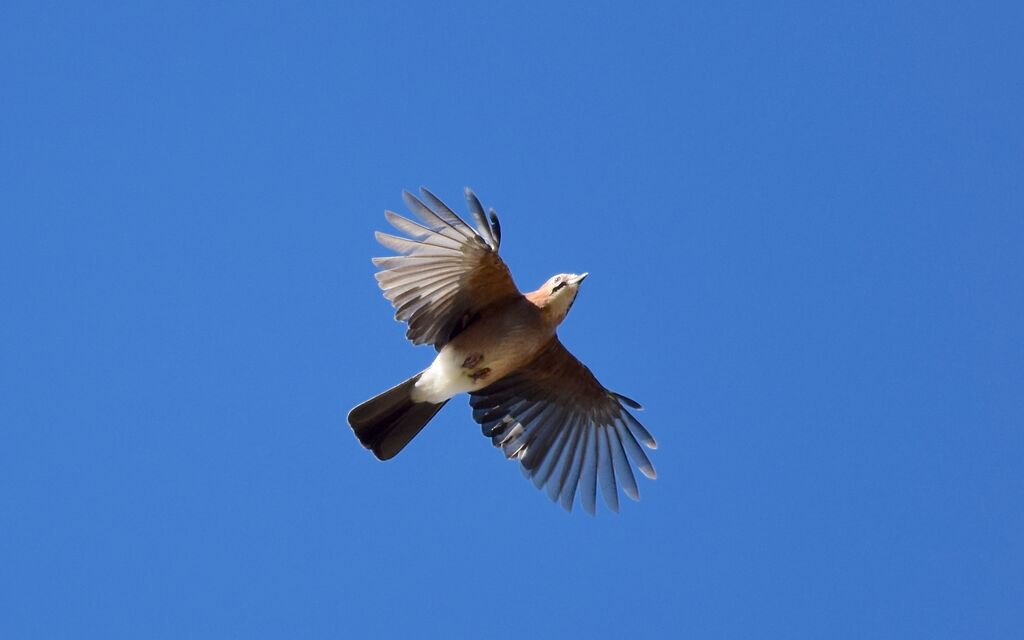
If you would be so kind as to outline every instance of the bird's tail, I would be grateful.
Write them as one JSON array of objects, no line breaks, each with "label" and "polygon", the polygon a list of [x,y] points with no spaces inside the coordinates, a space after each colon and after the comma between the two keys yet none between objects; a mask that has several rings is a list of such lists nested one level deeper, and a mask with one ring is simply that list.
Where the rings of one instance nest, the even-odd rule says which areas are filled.
[{"label": "bird's tail", "polygon": [[392,458],[413,439],[443,406],[447,401],[436,404],[425,402],[415,403],[411,397],[413,387],[422,374],[421,372],[396,386],[355,407],[348,413],[348,421],[356,436],[365,448],[371,449],[377,458],[384,460]]}]

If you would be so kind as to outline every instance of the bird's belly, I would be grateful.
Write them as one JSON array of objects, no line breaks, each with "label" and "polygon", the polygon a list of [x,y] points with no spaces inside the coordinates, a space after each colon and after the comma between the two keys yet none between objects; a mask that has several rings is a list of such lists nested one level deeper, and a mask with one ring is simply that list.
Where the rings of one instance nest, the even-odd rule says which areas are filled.
[{"label": "bird's belly", "polygon": [[442,349],[414,387],[411,398],[417,402],[441,402],[461,393],[479,390],[504,377],[527,363],[550,337],[532,327],[509,327],[478,325],[459,335]]}]

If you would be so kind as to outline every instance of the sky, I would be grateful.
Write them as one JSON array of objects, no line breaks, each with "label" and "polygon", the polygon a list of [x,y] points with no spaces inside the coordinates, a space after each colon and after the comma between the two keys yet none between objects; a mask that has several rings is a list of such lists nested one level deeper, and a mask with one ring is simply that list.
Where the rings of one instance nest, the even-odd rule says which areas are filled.
[{"label": "sky", "polygon": [[[1024,638],[1024,125],[1024,11],[1019,3],[422,3],[15,3],[0,9],[0,632],[4,638],[646,637],[661,638]],[[503,219],[502,254],[523,291],[560,272],[591,272],[559,336],[605,385],[646,405],[639,417],[658,440],[656,481],[639,478],[641,499],[593,516],[554,505],[481,435],[464,398],[455,398],[397,458],[381,463],[357,443],[344,419],[349,408],[428,365],[434,350],[410,345],[372,277],[384,209],[403,210],[400,192],[422,184],[465,213],[462,191],[468,185]]]}]

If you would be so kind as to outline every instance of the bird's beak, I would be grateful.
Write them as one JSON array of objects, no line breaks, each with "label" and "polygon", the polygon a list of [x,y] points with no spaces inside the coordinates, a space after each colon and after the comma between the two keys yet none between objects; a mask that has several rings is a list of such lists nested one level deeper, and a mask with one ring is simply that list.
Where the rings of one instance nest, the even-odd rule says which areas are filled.
[{"label": "bird's beak", "polygon": [[577,285],[581,283],[589,274],[588,272],[584,272],[584,273],[576,276],[571,282],[573,284]]}]

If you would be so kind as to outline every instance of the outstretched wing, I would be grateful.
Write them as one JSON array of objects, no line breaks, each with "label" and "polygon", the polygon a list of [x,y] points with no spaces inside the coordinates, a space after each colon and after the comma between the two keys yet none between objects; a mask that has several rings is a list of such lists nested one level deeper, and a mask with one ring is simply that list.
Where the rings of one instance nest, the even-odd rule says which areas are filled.
[{"label": "outstretched wing", "polygon": [[653,479],[657,475],[640,443],[654,450],[657,446],[654,438],[623,405],[639,409],[639,404],[603,387],[588,369],[581,363],[555,337],[528,366],[470,395],[474,419],[482,425],[483,433],[511,459],[519,459],[524,472],[538,488],[545,487],[550,498],[570,511],[578,488],[584,508],[592,515],[596,510],[596,485],[600,484],[605,501],[611,510],[618,511],[618,485],[632,499],[639,500],[639,491],[632,469],[633,464],[646,476]]},{"label": "outstretched wing", "polygon": [[421,188],[423,201],[408,192],[402,192],[407,208],[422,222],[418,223],[390,211],[384,212],[389,223],[408,238],[377,232],[376,237],[381,244],[403,255],[372,259],[381,270],[375,275],[386,297],[396,309],[395,319],[408,323],[407,337],[415,344],[431,344],[440,349],[471,322],[482,309],[495,302],[521,295],[514,283],[507,267],[498,255],[500,228],[496,214],[492,209],[488,218],[476,196],[467,187],[466,197],[477,228],[472,228],[444,203],[425,188]]}]

